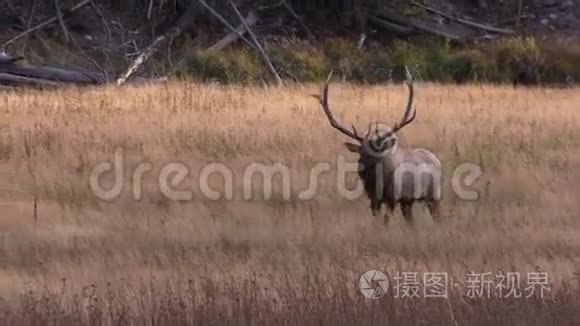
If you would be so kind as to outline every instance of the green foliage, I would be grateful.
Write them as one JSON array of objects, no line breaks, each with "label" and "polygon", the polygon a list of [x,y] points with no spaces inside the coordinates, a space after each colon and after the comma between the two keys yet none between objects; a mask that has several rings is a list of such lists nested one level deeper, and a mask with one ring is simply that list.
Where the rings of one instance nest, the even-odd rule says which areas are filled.
[{"label": "green foliage", "polygon": [[543,57],[540,49],[533,38],[512,38],[498,41],[495,45],[495,55],[499,76],[502,81],[508,79],[522,73],[529,75],[537,81],[540,80],[539,70],[543,63]]},{"label": "green foliage", "polygon": [[257,57],[247,49],[234,49],[232,50],[227,50],[217,53],[209,53],[198,51],[193,53],[189,59],[188,66],[188,73],[194,77],[206,81],[216,81],[221,83],[252,82],[256,82],[265,76],[267,72]]},{"label": "green foliage", "polygon": [[565,46],[558,44],[547,44],[542,47],[545,60],[544,66],[542,68],[542,72],[544,80],[554,80],[562,82],[565,81],[569,76],[575,80],[580,80],[580,64],[577,63],[580,61],[580,45],[573,45]]},{"label": "green foliage", "polygon": [[446,41],[438,41],[429,40],[417,43],[412,43],[404,41],[396,41],[390,53],[390,58],[397,69],[402,69],[404,65],[416,68],[420,75],[417,77],[427,80],[431,80],[445,82],[450,81],[455,73],[458,62],[452,54],[451,45]]},{"label": "green foliage", "polygon": [[328,40],[324,44],[324,54],[326,61],[326,65],[331,69],[338,70],[345,79],[358,81],[363,80],[367,72],[365,68],[369,61],[368,55],[358,49],[355,43],[339,38],[333,38]]},{"label": "green foliage", "polygon": [[454,80],[463,82],[468,81],[481,82],[494,80],[494,79],[497,74],[497,69],[494,60],[485,53],[479,50],[461,50],[451,54],[451,64],[449,65],[452,77]]},{"label": "green foliage", "polygon": [[324,76],[325,61],[323,53],[318,49],[305,43],[292,43],[268,49],[268,53],[273,64],[280,70],[282,75],[286,74],[299,81],[311,82],[320,80]]},{"label": "green foliage", "polygon": [[392,48],[389,52],[389,57],[393,64],[400,66],[406,65],[409,66],[422,66],[425,62],[425,53],[419,48],[413,44],[406,41],[395,40]]}]

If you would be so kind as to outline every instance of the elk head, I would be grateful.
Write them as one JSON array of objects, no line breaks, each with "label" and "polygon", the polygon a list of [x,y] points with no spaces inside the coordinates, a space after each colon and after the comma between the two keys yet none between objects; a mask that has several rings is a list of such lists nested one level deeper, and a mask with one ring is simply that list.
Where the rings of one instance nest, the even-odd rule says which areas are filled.
[{"label": "elk head", "polygon": [[332,127],[336,129],[356,142],[357,143],[344,143],[348,150],[359,154],[363,157],[378,158],[384,157],[396,151],[398,147],[398,139],[396,134],[415,119],[416,115],[416,111],[413,105],[414,90],[413,88],[412,77],[407,67],[405,67],[409,92],[409,96],[407,106],[402,119],[391,127],[382,125],[378,123],[370,124],[365,135],[361,136],[354,126],[349,130],[337,122],[330,110],[328,102],[328,95],[329,83],[332,77],[333,72],[331,71],[323,88],[321,96],[317,96],[324,111]]}]

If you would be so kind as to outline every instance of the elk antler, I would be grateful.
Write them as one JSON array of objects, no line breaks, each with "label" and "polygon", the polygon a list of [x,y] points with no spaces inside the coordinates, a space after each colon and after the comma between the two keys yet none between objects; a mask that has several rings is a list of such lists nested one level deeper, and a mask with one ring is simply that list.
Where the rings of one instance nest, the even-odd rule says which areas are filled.
[{"label": "elk antler", "polygon": [[328,76],[323,88],[322,95],[319,97],[321,106],[322,106],[327,117],[332,127],[338,130],[344,134],[360,142],[363,142],[363,137],[359,136],[357,131],[355,127],[352,127],[353,131],[351,131],[340,125],[334,118],[329,108],[328,103],[328,93],[329,83],[333,75],[333,71],[331,71]]},{"label": "elk antler", "polygon": [[416,111],[413,106],[413,102],[414,92],[413,85],[412,76],[407,66],[405,66],[407,81],[410,93],[406,110],[401,121],[395,124],[393,128],[393,134],[400,130],[404,127],[409,124],[415,119],[416,115]]}]

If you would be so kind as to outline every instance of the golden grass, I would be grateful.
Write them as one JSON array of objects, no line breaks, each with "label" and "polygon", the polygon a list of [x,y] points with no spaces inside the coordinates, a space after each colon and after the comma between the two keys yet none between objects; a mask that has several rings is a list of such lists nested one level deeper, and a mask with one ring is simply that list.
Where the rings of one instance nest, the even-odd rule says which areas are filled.
[{"label": "golden grass", "polygon": [[[331,129],[312,94],[319,92],[318,85],[295,85],[282,89],[245,88],[173,83],[161,86],[62,90],[55,92],[0,92],[0,319],[10,324],[205,324],[210,323],[259,324],[341,324],[374,323],[485,324],[498,322],[512,325],[551,322],[571,324],[580,320],[577,282],[580,258],[580,171],[575,168],[580,166],[580,90],[514,89],[508,87],[416,85],[417,120],[401,134],[403,145],[426,147],[439,155],[448,176],[461,162],[481,164],[484,174],[474,186],[482,195],[476,202],[461,201],[446,188],[444,200],[445,223],[436,226],[418,207],[419,227],[408,229],[398,211],[388,230],[383,229],[381,218],[372,218],[366,197],[351,201],[341,197],[336,188],[336,157],[357,161],[344,147],[345,137]],[[334,84],[329,102],[342,120],[364,129],[371,120],[394,122],[403,111],[407,94],[404,86],[362,87]],[[394,299],[392,288],[382,300],[365,300],[358,291],[358,278],[370,268],[389,272],[447,272],[452,280],[449,299]],[[470,299],[465,296],[468,271],[496,273],[501,270],[521,273],[523,290],[526,273],[538,270],[548,272],[552,290],[545,299]],[[253,200],[242,200],[242,171],[252,162],[285,164],[292,170],[292,200],[284,201],[277,181],[272,200],[262,199],[258,182]],[[96,164],[112,160],[116,148],[124,148],[126,156],[124,195],[110,203],[97,199],[89,188],[89,175]],[[205,164],[219,161],[234,171],[235,199],[211,201],[200,194],[197,177]],[[160,170],[166,162],[183,162],[192,172],[178,189],[194,189],[194,200],[177,203],[166,198],[155,184]],[[320,176],[320,186],[314,200],[302,201],[295,196],[307,186],[311,167],[320,162],[329,162],[334,170]],[[140,162],[150,162],[154,170],[145,175],[144,196],[139,202],[131,199],[131,174]],[[348,183],[351,188],[358,182],[355,174],[349,174]],[[222,181],[218,178],[211,181],[218,190]]]}]

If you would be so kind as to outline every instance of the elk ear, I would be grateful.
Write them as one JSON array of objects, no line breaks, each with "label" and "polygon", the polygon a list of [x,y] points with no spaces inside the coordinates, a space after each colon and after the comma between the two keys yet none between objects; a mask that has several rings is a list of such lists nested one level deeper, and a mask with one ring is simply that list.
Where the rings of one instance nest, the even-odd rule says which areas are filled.
[{"label": "elk ear", "polygon": [[347,148],[350,152],[359,153],[360,153],[360,150],[361,146],[359,145],[354,144],[346,142],[347,143],[344,143]]}]

